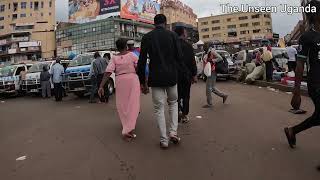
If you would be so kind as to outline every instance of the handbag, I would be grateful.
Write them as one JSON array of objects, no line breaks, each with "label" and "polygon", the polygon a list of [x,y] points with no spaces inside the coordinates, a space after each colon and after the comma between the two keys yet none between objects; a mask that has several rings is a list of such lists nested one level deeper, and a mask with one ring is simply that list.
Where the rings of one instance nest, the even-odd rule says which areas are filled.
[{"label": "handbag", "polygon": [[211,67],[211,63],[209,62],[207,62],[204,68],[204,74],[208,77],[212,76],[211,75],[211,70],[212,72]]},{"label": "handbag", "polygon": [[223,60],[218,62],[216,62],[216,72],[220,74],[227,74],[229,73],[228,68],[228,62],[224,57]]}]

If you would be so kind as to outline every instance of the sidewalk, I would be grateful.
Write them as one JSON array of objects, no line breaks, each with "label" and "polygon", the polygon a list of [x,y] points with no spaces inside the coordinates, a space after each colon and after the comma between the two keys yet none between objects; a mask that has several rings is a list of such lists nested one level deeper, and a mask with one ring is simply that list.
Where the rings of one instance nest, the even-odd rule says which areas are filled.
[{"label": "sidewalk", "polygon": [[[260,80],[256,80],[253,84],[250,85],[253,85],[263,87],[268,87],[272,88],[277,89],[284,92],[293,92],[294,88],[289,86],[284,85],[279,82],[269,82]],[[308,93],[308,91],[306,90],[301,89],[301,94],[304,96],[309,96]],[[234,75],[229,78],[232,80],[238,82],[238,77],[240,76],[236,75]]]}]

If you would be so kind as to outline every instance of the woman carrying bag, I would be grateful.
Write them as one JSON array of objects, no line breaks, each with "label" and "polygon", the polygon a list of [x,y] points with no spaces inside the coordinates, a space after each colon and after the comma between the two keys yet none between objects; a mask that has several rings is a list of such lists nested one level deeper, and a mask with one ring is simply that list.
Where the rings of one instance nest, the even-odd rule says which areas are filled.
[{"label": "woman carrying bag", "polygon": [[216,63],[217,63],[223,60],[223,58],[213,49],[209,49],[208,53],[204,59],[204,66],[205,64],[204,72],[207,77],[206,84],[206,91],[207,101],[207,105],[203,106],[203,108],[211,108],[213,105],[212,97],[212,93],[213,93],[222,98],[223,98],[223,103],[225,103],[228,97],[228,95],[216,88],[216,82],[217,76],[216,67]]}]

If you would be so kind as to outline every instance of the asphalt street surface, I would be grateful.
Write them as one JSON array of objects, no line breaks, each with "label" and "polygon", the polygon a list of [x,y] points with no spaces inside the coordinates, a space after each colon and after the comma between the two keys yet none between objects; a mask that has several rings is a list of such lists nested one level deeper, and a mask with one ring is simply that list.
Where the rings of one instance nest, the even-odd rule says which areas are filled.
[{"label": "asphalt street surface", "polygon": [[[293,125],[307,118],[313,111],[312,102],[304,96],[302,107],[309,112],[305,115],[293,115],[288,112],[291,95],[284,92],[275,92],[268,89],[228,82],[218,82],[218,88],[230,94],[227,104],[222,104],[222,99],[214,97],[215,105],[213,109],[202,109],[206,101],[204,83],[198,83],[192,87],[192,93],[190,123],[179,126],[179,134],[182,138],[182,143],[177,146],[172,146],[166,151],[159,149],[159,131],[153,116],[153,109],[150,95],[142,95],[142,108],[137,124],[137,139],[133,142],[128,143],[121,139],[121,126],[115,106],[114,96],[108,105],[94,104],[88,104],[86,99],[78,99],[71,95],[60,103],[35,97],[23,97],[1,100],[0,107],[0,180],[7,180],[210,180],[214,179],[221,180],[302,180],[316,180],[320,178],[320,173],[314,169],[320,162],[320,128],[314,128],[298,135],[297,149],[290,151],[282,128]],[[15,159],[23,157],[19,162]]]}]

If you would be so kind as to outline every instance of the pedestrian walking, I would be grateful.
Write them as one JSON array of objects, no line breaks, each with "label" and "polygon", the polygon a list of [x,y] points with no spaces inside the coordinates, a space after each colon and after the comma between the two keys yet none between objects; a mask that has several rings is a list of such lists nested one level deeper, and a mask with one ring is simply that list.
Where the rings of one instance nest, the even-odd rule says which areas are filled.
[{"label": "pedestrian walking", "polygon": [[[104,75],[104,73],[107,67],[107,61],[105,58],[101,58],[101,57],[98,51],[94,55],[95,60],[92,62],[91,67],[91,82],[92,86],[90,98],[90,103],[96,103],[95,99],[95,95],[97,94],[98,87],[101,83]],[[108,101],[109,93],[107,93],[106,96],[99,96],[99,103],[105,102],[106,104]]]},{"label": "pedestrian walking", "polygon": [[64,73],[64,68],[61,64],[60,65],[61,61],[58,57],[56,60],[56,63],[52,66],[51,71],[52,80],[54,84],[54,88],[55,98],[56,101],[62,101],[63,95],[62,78],[64,77],[62,77]]},{"label": "pedestrian walking", "polygon": [[[178,99],[177,84],[178,80],[177,73],[177,68],[181,65],[182,57],[181,49],[177,35],[173,32],[165,30],[167,21],[166,16],[162,14],[159,14],[155,16],[154,20],[156,28],[144,36],[142,40],[140,58],[138,62],[138,73],[142,89],[146,94],[151,86],[155,118],[156,118],[160,132],[160,147],[166,150],[169,146],[169,141],[173,143],[178,144],[182,140],[178,136]],[[167,133],[164,106],[167,101],[169,106],[169,117],[170,122],[169,131],[169,137]],[[150,59],[149,64],[149,70],[148,85],[145,84],[146,78],[145,79],[146,74],[145,73],[148,56],[148,54]]]},{"label": "pedestrian walking", "polygon": [[289,59],[288,60],[288,70],[289,72],[294,71],[295,71],[297,63],[296,61],[297,57],[297,52],[296,48],[292,47],[292,46],[291,42],[288,42],[287,44],[286,51],[287,49],[287,54]]},{"label": "pedestrian walking", "polygon": [[116,74],[115,80],[117,85],[116,92],[116,105],[120,120],[123,128],[122,133],[123,137],[127,140],[131,140],[137,136],[134,133],[139,112],[140,108],[140,86],[139,79],[136,73],[136,66],[139,58],[132,53],[127,51],[127,43],[125,39],[120,39],[116,41],[116,47],[120,53],[112,57],[107,67],[102,81],[98,92],[100,97],[103,97],[105,93],[104,87],[112,73]]},{"label": "pedestrian walking", "polygon": [[269,46],[265,49],[263,49],[263,54],[262,52],[261,58],[265,64],[266,70],[266,79],[268,82],[272,80],[273,72],[273,64],[272,60],[273,58],[272,54],[271,50],[272,51],[270,46]]},{"label": "pedestrian walking", "polygon": [[50,80],[51,76],[49,72],[48,73],[48,68],[45,64],[43,67],[43,71],[40,74],[40,80],[42,95],[43,98],[51,98],[51,84]]},{"label": "pedestrian walking", "polygon": [[217,88],[216,87],[217,73],[215,69],[215,64],[223,60],[223,59],[213,48],[209,49],[208,53],[204,60],[204,65],[207,65],[205,64],[210,63],[211,67],[211,76],[207,77],[206,84],[206,91],[207,101],[207,105],[203,106],[203,108],[211,108],[213,105],[212,96],[212,92],[223,99],[223,103],[225,103],[228,97],[228,95],[221,91]]},{"label": "pedestrian walking", "polygon": [[[297,62],[295,86],[293,95],[291,103],[294,108],[300,107],[301,102],[301,98],[300,87],[303,76],[304,69],[304,65],[306,62],[309,64],[308,79],[308,92],[315,106],[315,110],[312,116],[308,118],[303,122],[293,127],[287,128],[284,129],[289,144],[291,148],[295,148],[296,144],[296,135],[312,127],[320,125],[320,21],[318,21],[320,17],[320,12],[318,11],[315,13],[306,13],[308,23],[311,28],[300,37],[299,43],[300,49],[297,56],[298,57]],[[311,0],[310,5],[320,9],[320,1]]]},{"label": "pedestrian walking", "polygon": [[175,29],[175,31],[179,37],[182,53],[183,65],[187,67],[177,69],[179,70],[178,71],[178,94],[179,116],[179,120],[183,123],[188,123],[189,119],[188,115],[189,113],[190,99],[191,84],[197,82],[197,69],[194,52],[192,45],[186,41],[187,36],[187,32],[185,28],[181,26],[180,26]]}]

